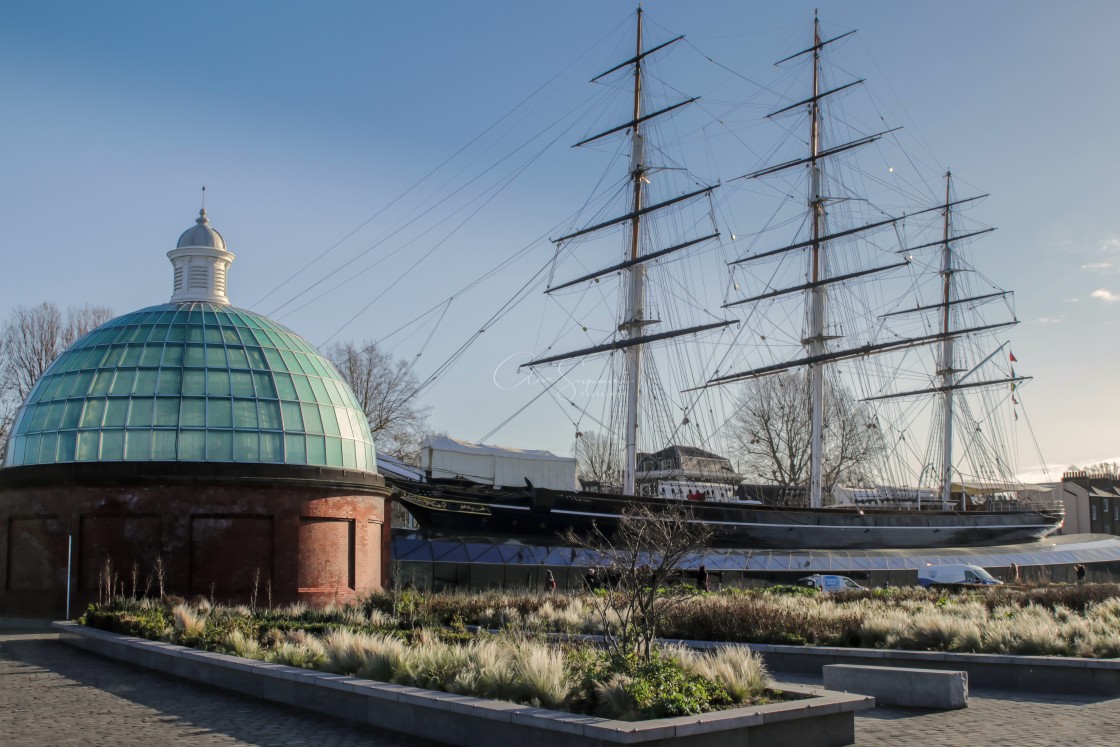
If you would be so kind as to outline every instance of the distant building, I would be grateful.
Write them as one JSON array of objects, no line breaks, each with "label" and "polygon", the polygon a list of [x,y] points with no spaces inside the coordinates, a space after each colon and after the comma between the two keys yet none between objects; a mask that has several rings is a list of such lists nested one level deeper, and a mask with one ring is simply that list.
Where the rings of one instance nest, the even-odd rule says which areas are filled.
[{"label": "distant building", "polygon": [[149,594],[206,595],[221,601],[324,604],[351,601],[386,585],[389,546],[384,481],[376,472],[374,444],[361,407],[334,367],[310,343],[271,319],[229,305],[226,274],[234,257],[203,212],[168,255],[174,269],[171,302],[117,317],[73,343],[42,375],[16,417],[0,474],[0,614],[58,616],[106,594]]},{"label": "distant building", "polygon": [[1066,512],[1066,520],[1063,529],[1064,534],[1091,533],[1120,535],[1120,476],[1108,472],[1072,471],[1063,474],[1060,491]]}]

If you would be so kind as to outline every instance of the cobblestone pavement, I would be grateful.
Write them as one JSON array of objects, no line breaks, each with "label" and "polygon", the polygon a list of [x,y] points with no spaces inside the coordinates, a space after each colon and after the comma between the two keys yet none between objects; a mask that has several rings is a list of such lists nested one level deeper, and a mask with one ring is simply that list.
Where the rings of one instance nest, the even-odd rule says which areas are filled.
[{"label": "cobblestone pavement", "polygon": [[[893,747],[897,745],[917,745],[934,747],[989,746],[1025,747],[1062,746],[1111,747],[1120,743],[1120,698],[1046,695],[1013,692],[971,691],[968,708],[954,711],[940,711],[882,706],[856,714],[856,747]],[[777,679],[820,686],[820,678],[776,675]]]},{"label": "cobblestone pavement", "polygon": [[[0,734],[5,745],[108,745],[114,747],[137,745],[367,745],[379,747],[435,747],[429,742],[282,707],[112,661],[62,644],[52,633],[5,631],[0,636]],[[973,692],[968,709],[942,712],[880,707],[856,716],[857,745],[871,747],[902,745],[961,746],[1116,745],[1120,740],[1120,699],[985,692]],[[799,676],[797,682],[814,682]]]},{"label": "cobblestone pavement", "polygon": [[164,745],[325,745],[387,747],[435,747],[434,743],[279,706],[224,691],[205,688],[187,681],[99,657],[59,642],[55,634],[6,632],[0,636],[0,742],[10,746],[103,745],[117,747]]}]

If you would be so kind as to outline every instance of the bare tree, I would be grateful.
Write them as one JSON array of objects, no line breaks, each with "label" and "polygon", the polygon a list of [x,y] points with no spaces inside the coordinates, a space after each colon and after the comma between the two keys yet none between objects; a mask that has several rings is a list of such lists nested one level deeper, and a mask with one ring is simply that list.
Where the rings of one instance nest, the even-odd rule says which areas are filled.
[{"label": "bare tree", "polygon": [[0,453],[3,452],[9,430],[19,407],[29,394],[37,381],[58,356],[75,341],[112,317],[112,311],[106,307],[86,305],[69,309],[63,314],[54,303],[45,302],[33,307],[18,306],[14,309],[0,331]]},{"label": "bare tree", "polygon": [[407,360],[395,360],[388,354],[381,351],[372,343],[363,342],[360,347],[352,343],[335,344],[325,353],[354,392],[366,416],[378,450],[383,453],[413,464],[418,463],[420,444],[426,429],[427,416],[430,408],[420,405],[416,398],[418,380]]},{"label": "bare tree", "polygon": [[620,450],[607,435],[592,431],[578,433],[572,450],[577,461],[580,483],[597,483],[601,486],[620,485],[622,471]]},{"label": "bare tree", "polygon": [[614,654],[637,653],[647,659],[651,656],[654,641],[670,609],[698,594],[695,587],[679,583],[687,560],[697,562],[699,554],[711,541],[712,531],[709,525],[694,520],[690,506],[682,503],[655,510],[639,503],[626,510],[614,531],[607,531],[597,525],[587,535],[568,530],[563,538],[566,543],[589,551],[596,560],[596,592],[591,597],[591,604],[604,628],[607,647]]},{"label": "bare tree", "polygon": [[[745,387],[730,432],[733,449],[740,461],[740,466],[746,477],[786,487],[806,485],[809,480],[811,431],[808,380],[804,374],[782,373],[774,376],[751,381]],[[848,389],[826,382],[824,450],[822,456],[822,482],[826,490],[841,482],[862,483],[870,480],[872,469],[885,453],[885,445],[870,408],[856,399]]]}]

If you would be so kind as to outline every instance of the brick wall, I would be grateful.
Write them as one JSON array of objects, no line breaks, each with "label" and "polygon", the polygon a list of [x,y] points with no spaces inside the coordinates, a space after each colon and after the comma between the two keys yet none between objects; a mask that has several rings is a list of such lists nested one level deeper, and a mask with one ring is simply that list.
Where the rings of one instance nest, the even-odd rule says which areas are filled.
[{"label": "brick wall", "polygon": [[150,594],[157,594],[156,557],[162,561],[165,593],[187,596],[214,594],[217,601],[243,603],[250,601],[258,568],[257,602],[279,604],[300,601],[316,606],[353,601],[384,587],[388,579],[384,491],[369,489],[359,496],[342,487],[289,487],[282,484],[240,483],[228,479],[221,484],[182,481],[101,487],[0,488],[0,576],[5,582],[0,594],[0,615],[62,616],[66,605],[67,539],[73,537],[71,612],[77,614],[98,597],[99,575],[108,557],[116,579],[116,590],[132,593],[132,569],[137,567],[137,586],[141,592],[151,577]]}]

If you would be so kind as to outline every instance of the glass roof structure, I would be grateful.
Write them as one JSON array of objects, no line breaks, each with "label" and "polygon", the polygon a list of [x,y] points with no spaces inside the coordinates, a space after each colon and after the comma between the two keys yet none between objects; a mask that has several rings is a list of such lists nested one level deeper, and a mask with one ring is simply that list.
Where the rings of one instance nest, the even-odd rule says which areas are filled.
[{"label": "glass roof structure", "polygon": [[[1096,534],[1053,536],[1039,542],[1004,546],[915,550],[861,550],[857,551],[709,549],[685,559],[681,567],[696,568],[703,564],[711,571],[834,573],[885,571],[915,571],[923,566],[967,563],[987,567],[1004,567],[1014,562],[1021,566],[1070,564],[1077,563],[1120,562],[1120,537]],[[417,532],[394,530],[391,553],[396,562],[410,562],[493,565],[593,567],[603,561],[590,550],[568,546],[524,543],[515,540],[479,537],[429,537]]]},{"label": "glass roof structure", "polygon": [[361,407],[332,364],[303,338],[263,316],[229,306],[202,302],[185,302],[153,306],[112,320],[76,341],[42,375],[16,418],[4,462],[4,467],[85,462],[150,461],[272,463],[376,471],[373,439]]}]

